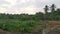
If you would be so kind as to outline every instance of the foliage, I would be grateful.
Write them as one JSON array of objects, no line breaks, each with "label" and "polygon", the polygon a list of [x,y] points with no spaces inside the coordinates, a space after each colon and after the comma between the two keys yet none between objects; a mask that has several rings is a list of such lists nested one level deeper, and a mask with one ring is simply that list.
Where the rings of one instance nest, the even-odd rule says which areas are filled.
[{"label": "foliage", "polygon": [[28,32],[33,32],[35,28],[33,27],[35,26],[39,24],[39,25],[44,24],[37,21],[32,20],[26,21],[21,21],[13,19],[7,19],[3,20],[5,19],[0,19],[0,29],[6,30],[9,31],[15,31]]}]

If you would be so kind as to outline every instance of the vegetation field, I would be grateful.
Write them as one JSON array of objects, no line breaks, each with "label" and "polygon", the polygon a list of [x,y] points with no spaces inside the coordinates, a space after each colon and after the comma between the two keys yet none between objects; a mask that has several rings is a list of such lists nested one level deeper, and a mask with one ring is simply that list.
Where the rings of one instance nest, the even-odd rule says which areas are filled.
[{"label": "vegetation field", "polygon": [[22,21],[15,19],[0,19],[0,29],[2,29],[8,31],[13,31],[26,32],[34,32],[35,30],[35,26],[39,25],[42,26],[43,26],[43,27],[39,29],[42,30],[45,25],[46,24],[39,21],[36,21],[32,20]]},{"label": "vegetation field", "polygon": [[[60,8],[59,8],[55,10],[55,6],[56,5],[52,4],[51,8],[50,8],[46,5],[44,10],[45,12],[45,14],[41,12],[39,12],[33,15],[25,14],[4,14],[0,13],[0,29],[7,31],[14,32],[26,32],[30,33],[35,32],[40,32],[44,29],[48,27],[50,26],[48,25],[51,25],[56,24],[54,25],[59,24],[60,26]],[[51,10],[51,12],[48,12],[48,9],[52,9]]]}]

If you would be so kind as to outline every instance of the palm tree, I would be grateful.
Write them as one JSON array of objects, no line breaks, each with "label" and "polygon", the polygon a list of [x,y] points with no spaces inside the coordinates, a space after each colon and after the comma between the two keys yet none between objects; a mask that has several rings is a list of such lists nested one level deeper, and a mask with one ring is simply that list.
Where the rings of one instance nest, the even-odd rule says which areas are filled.
[{"label": "palm tree", "polygon": [[53,19],[53,14],[55,10],[56,6],[55,8],[55,4],[52,4],[51,8],[50,6],[52,14],[51,17],[52,15],[52,21]]},{"label": "palm tree", "polygon": [[[44,9],[45,13],[44,17],[45,23],[48,23],[47,19],[48,17],[48,12],[49,8],[48,7],[50,6],[46,5]],[[49,25],[47,24],[44,26],[47,27]]]},{"label": "palm tree", "polygon": [[55,8],[55,4],[52,4],[51,9],[52,14],[54,12],[56,7]]},{"label": "palm tree", "polygon": [[46,5],[44,9],[45,13],[45,19],[47,19],[48,9],[49,11],[48,5]]}]

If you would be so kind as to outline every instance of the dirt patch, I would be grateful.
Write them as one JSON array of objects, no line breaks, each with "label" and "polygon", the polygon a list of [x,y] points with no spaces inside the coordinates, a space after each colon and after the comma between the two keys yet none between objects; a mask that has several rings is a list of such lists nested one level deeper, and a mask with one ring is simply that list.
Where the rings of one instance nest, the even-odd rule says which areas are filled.
[{"label": "dirt patch", "polygon": [[0,34],[12,34],[10,32],[6,31],[0,29]]}]

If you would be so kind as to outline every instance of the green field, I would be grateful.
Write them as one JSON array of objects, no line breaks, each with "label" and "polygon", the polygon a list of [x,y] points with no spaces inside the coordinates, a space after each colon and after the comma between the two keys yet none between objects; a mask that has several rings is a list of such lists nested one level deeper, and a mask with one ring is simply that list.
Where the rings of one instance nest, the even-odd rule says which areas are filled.
[{"label": "green field", "polygon": [[45,25],[46,24],[39,21],[30,20],[26,21],[22,21],[15,19],[0,19],[0,29],[2,29],[8,31],[13,31],[26,32],[34,32],[35,28],[35,26],[39,25],[43,27],[40,28],[41,31]]}]

